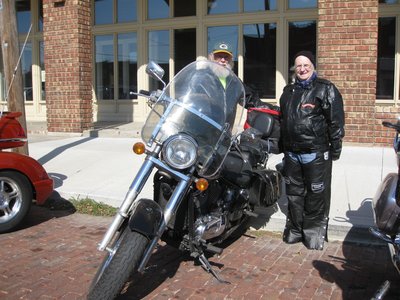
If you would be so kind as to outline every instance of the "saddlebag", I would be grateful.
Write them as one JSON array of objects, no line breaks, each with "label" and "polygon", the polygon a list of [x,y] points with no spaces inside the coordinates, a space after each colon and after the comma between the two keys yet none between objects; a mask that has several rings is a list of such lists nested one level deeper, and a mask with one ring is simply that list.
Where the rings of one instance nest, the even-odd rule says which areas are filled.
[{"label": "saddlebag", "polygon": [[234,150],[229,152],[225,160],[221,169],[221,177],[225,180],[238,186],[242,188],[247,188],[252,180],[252,172],[253,174],[252,168],[249,162],[243,156],[241,152]]},{"label": "saddlebag", "polygon": [[249,108],[247,112],[247,117],[246,121],[244,125],[244,129],[253,128],[260,132],[262,135],[262,147],[265,152],[277,154],[281,153],[279,142],[280,134],[280,113],[275,106],[266,103],[265,105],[259,107]]},{"label": "saddlebag", "polygon": [[250,189],[250,202],[256,206],[260,206],[269,207],[277,202],[281,195],[281,174],[275,170],[264,169],[260,170],[254,170],[254,177]]}]

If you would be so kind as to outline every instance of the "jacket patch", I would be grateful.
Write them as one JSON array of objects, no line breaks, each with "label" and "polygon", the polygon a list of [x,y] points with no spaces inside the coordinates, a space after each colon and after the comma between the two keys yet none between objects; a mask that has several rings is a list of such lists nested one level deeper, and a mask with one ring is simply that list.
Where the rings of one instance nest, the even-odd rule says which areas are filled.
[{"label": "jacket patch", "polygon": [[302,109],[306,109],[309,108],[314,109],[315,108],[315,104],[307,103],[303,104],[301,106]]},{"label": "jacket patch", "polygon": [[327,152],[324,152],[324,160],[328,160],[329,158],[329,151],[325,151]]},{"label": "jacket patch", "polygon": [[313,183],[311,184],[311,188],[312,192],[316,193],[320,193],[324,191],[325,187],[323,182],[319,182],[321,183]]}]

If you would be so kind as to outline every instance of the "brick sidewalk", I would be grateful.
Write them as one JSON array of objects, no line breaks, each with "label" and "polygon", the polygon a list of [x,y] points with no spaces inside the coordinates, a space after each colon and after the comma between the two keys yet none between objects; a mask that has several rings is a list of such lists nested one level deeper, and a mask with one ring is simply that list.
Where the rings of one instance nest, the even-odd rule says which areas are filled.
[{"label": "brick sidewalk", "polygon": [[[387,247],[349,243],[329,242],[323,251],[308,251],[301,245],[285,245],[279,235],[263,232],[250,232],[233,243],[227,246],[220,257],[214,256],[210,258],[210,262],[223,278],[232,284],[221,284],[186,256],[182,256],[179,251],[161,244],[149,262],[146,272],[129,285],[118,299],[288,299],[370,299],[375,291],[385,279],[392,279],[392,289],[385,299],[400,299],[400,285],[399,278],[390,262]],[[0,235],[1,249],[0,299],[83,299],[103,255],[95,248],[112,218],[96,217],[38,207],[33,207],[25,228],[15,232]]]}]

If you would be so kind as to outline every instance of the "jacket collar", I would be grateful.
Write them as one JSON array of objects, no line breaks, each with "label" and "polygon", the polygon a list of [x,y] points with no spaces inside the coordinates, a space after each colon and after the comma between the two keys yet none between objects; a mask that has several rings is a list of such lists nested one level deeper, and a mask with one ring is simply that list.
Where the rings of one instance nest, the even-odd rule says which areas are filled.
[{"label": "jacket collar", "polygon": [[297,85],[305,89],[308,89],[313,82],[316,78],[317,76],[316,72],[313,72],[313,73],[309,79],[301,81],[297,78],[296,77],[295,85]]}]

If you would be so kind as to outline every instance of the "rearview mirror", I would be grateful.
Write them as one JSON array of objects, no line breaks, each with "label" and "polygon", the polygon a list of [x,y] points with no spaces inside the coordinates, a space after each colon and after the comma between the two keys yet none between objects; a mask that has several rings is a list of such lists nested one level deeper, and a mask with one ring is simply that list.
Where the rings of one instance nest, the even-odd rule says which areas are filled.
[{"label": "rearview mirror", "polygon": [[162,78],[163,77],[165,72],[164,71],[158,64],[153,61],[150,61],[147,66],[146,69],[146,73],[150,75],[153,78],[162,82],[164,86],[166,85]]}]

